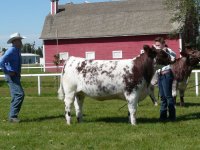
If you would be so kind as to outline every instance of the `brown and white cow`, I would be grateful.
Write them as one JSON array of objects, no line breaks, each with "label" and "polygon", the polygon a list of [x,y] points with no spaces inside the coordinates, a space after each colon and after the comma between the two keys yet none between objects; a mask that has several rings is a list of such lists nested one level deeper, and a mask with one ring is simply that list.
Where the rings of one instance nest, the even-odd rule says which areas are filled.
[{"label": "brown and white cow", "polygon": [[145,44],[144,49],[145,53],[144,53],[133,59],[127,60],[87,60],[83,58],[71,57],[66,61],[63,70],[60,83],[60,88],[58,92],[60,100],[64,98],[65,106],[65,115],[67,124],[71,124],[71,106],[73,102],[75,106],[76,114],[78,122],[82,122],[82,107],[84,98],[86,95],[95,99],[100,100],[119,99],[126,100],[128,104],[128,108],[130,115],[129,119],[132,125],[136,125],[136,111],[138,100],[142,91],[147,88],[149,84],[154,73],[154,69],[156,62],[161,64],[166,62],[169,63],[170,61],[169,57],[163,50],[157,50],[153,47],[151,48]]},{"label": "brown and white cow", "polygon": [[[183,51],[180,53],[182,56],[182,57],[177,59],[175,63],[171,65],[172,67],[172,71],[175,78],[174,82],[173,80],[172,94],[176,103],[177,91],[179,92],[180,100],[180,106],[184,106],[184,95],[188,82],[188,80],[192,71],[193,68],[199,63],[200,59],[200,51],[194,50],[190,48],[186,47],[185,51]],[[153,103],[156,105],[157,103],[157,101],[154,95],[154,85],[156,82],[156,76],[154,80],[152,79],[151,83],[148,89],[149,89],[148,93],[151,98]]]}]

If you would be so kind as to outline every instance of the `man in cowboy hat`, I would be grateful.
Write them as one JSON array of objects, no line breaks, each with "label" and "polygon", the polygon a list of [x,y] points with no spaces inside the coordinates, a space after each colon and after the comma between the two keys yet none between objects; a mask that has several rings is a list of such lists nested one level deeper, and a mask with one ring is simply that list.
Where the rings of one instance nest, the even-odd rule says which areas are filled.
[{"label": "man in cowboy hat", "polygon": [[13,44],[12,45],[5,53],[0,59],[0,66],[5,74],[5,79],[7,82],[10,89],[11,99],[11,103],[9,117],[9,121],[17,123],[21,121],[18,119],[18,115],[22,105],[24,98],[24,91],[21,85],[20,78],[21,80],[21,54],[22,42],[21,40],[25,38],[18,33],[13,33],[15,34],[10,35],[10,39],[6,42],[9,44]]}]

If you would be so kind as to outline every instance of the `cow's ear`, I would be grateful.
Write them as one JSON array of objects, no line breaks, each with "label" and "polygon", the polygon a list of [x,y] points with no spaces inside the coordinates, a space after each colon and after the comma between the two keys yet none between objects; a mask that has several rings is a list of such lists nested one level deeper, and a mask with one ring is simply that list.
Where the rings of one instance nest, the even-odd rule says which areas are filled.
[{"label": "cow's ear", "polygon": [[188,57],[188,55],[186,51],[181,51],[180,53],[182,57]]},{"label": "cow's ear", "polygon": [[148,46],[150,45],[144,45],[143,48],[146,53],[147,53],[152,49]]}]

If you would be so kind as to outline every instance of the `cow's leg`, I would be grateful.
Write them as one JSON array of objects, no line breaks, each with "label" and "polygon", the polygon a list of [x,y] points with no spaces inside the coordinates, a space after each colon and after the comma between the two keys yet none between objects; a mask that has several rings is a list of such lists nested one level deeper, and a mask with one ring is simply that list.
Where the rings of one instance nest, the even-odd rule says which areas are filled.
[{"label": "cow's leg", "polygon": [[136,125],[136,115],[137,105],[137,101],[136,103],[134,102],[130,103],[128,103],[129,115],[130,113],[129,118],[129,120],[132,125]]},{"label": "cow's leg", "polygon": [[180,96],[180,106],[185,106],[184,99],[184,97]]},{"label": "cow's leg", "polygon": [[172,87],[172,95],[174,99],[174,103],[176,106],[176,102],[177,92],[178,84],[176,80],[173,80]]},{"label": "cow's leg", "polygon": [[185,106],[184,99],[184,90],[179,90],[180,98],[180,106]]},{"label": "cow's leg", "polygon": [[154,105],[157,106],[158,104],[156,97],[155,99],[154,90],[154,86],[158,84],[158,78],[159,74],[158,76],[159,73],[156,71],[154,74],[148,89],[149,91],[149,95]]},{"label": "cow's leg", "polygon": [[74,106],[75,106],[76,115],[78,123],[82,122],[83,114],[83,107],[82,109],[83,105],[84,97],[80,96],[76,95],[78,96],[75,96]]},{"label": "cow's leg", "polygon": [[174,96],[173,95],[174,101],[175,107],[176,105],[176,98],[178,97]]},{"label": "cow's leg", "polygon": [[64,98],[65,106],[65,117],[68,125],[72,124],[71,123],[71,106],[74,101],[74,92],[70,92],[69,94],[69,92],[65,92],[65,100]]},{"label": "cow's leg", "polygon": [[139,96],[138,92],[132,92],[131,94],[127,95],[125,95],[126,98],[128,102],[128,108],[130,116],[129,114],[129,120],[132,125],[136,125],[136,113],[138,100],[138,96]]},{"label": "cow's leg", "polygon": [[154,90],[154,86],[151,84],[150,84],[148,89],[149,95],[154,105],[157,106],[158,104],[156,97],[155,99]]}]

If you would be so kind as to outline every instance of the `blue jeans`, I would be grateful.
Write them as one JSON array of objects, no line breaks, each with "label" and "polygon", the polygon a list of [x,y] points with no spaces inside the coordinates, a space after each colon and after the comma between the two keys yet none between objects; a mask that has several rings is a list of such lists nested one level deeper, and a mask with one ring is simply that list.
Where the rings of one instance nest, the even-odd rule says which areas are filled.
[{"label": "blue jeans", "polygon": [[11,98],[11,102],[10,109],[9,118],[17,118],[23,102],[24,98],[24,91],[21,85],[20,78],[19,76],[13,76],[5,75],[5,79],[7,82],[10,89]]},{"label": "blue jeans", "polygon": [[160,116],[160,120],[166,120],[167,118],[167,109],[169,112],[169,118],[170,120],[174,120],[176,119],[176,115],[175,104],[174,99],[172,95],[172,83],[174,78],[172,73],[171,71],[167,73],[162,75],[159,75],[158,85],[159,87],[159,92],[161,99]]}]

